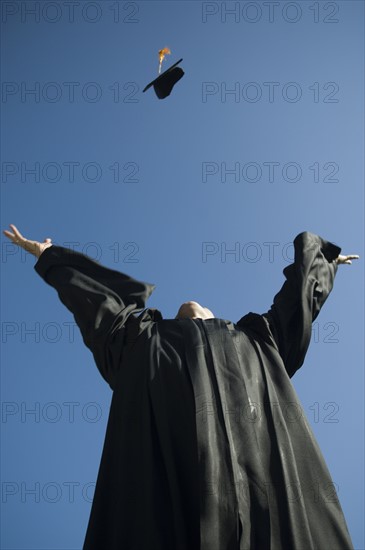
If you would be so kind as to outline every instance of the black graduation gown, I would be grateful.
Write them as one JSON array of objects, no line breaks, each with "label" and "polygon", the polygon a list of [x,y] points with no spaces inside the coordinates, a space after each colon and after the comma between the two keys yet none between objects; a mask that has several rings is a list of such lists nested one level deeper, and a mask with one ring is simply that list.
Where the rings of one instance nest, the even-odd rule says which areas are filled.
[{"label": "black graduation gown", "polygon": [[340,252],[340,248],[306,231],[295,238],[295,262],[284,269],[285,281],[268,312],[262,315],[250,313],[235,324],[223,319],[163,319],[159,311],[143,308],[154,287],[102,266],[84,255],[56,246],[45,249],[35,266],[37,273],[56,289],[61,300],[74,315],[85,343],[93,353],[98,369],[113,391],[107,429],[91,512],[83,550],[347,550],[353,548],[333,482],[290,379],[303,362],[311,338],[311,326],[332,288],[337,266],[333,261]]}]

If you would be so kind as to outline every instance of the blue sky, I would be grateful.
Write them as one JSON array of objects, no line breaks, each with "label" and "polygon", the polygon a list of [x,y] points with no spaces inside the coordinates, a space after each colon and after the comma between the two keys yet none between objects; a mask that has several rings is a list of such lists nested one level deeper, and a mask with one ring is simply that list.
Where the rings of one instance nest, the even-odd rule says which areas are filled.
[{"label": "blue sky", "polygon": [[[180,303],[193,298],[210,308],[216,316],[235,321],[249,311],[266,312],[283,281],[282,271],[292,258],[292,239],[306,229],[340,245],[345,253],[363,254],[364,183],[364,5],[362,1],[316,2],[112,2],[60,2],[2,1],[2,229],[14,222],[26,237],[41,240],[50,236],[55,244],[74,247],[110,267],[158,285],[148,304],[161,310],[165,318],[174,317]],[[2,237],[2,489],[2,547],[8,549],[81,549],[103,444],[111,392],[98,373],[69,312],[33,270],[35,258],[21,253]],[[332,474],[356,550],[364,549],[363,410],[364,321],[363,258],[354,265],[340,267],[334,290],[314,326],[312,343],[304,365],[292,379]],[[166,100],[158,100],[151,89],[143,95],[142,88],[158,74],[158,49],[170,47],[164,68],[181,58],[185,75]]]}]

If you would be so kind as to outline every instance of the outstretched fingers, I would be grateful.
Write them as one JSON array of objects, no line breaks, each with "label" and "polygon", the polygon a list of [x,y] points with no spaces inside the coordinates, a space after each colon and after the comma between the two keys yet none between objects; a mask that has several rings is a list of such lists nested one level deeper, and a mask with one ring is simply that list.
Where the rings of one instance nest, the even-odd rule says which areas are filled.
[{"label": "outstretched fingers", "polygon": [[359,255],[351,254],[349,255],[339,255],[337,259],[336,260],[338,264],[348,264],[348,265],[352,264],[352,260],[360,259],[358,258],[360,257]]},{"label": "outstretched fingers", "polygon": [[8,230],[4,230],[3,233],[11,240],[16,244],[18,244],[23,241],[26,240],[14,224],[9,224],[9,227],[12,229],[13,233]]}]

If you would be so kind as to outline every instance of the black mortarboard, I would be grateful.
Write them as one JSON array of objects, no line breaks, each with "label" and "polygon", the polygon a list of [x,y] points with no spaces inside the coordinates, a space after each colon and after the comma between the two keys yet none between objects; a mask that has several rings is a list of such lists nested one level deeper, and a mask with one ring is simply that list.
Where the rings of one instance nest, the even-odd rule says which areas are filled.
[{"label": "black mortarboard", "polygon": [[181,68],[176,66],[182,61],[182,58],[161,74],[154,80],[147,85],[143,90],[144,92],[153,86],[156,94],[159,99],[162,99],[170,95],[172,89],[177,82],[184,76],[184,72]]}]

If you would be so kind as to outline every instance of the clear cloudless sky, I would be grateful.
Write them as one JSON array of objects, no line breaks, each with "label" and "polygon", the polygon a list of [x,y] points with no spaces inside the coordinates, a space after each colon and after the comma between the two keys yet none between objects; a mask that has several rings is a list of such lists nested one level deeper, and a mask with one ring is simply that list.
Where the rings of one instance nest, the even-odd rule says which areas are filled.
[{"label": "clear cloudless sky", "polygon": [[[14,222],[27,238],[41,240],[50,236],[55,244],[76,248],[107,266],[158,285],[147,305],[160,309],[165,318],[174,317],[180,303],[193,298],[211,309],[217,317],[236,321],[248,311],[266,312],[284,280],[282,272],[293,256],[292,240],[300,231],[309,230],[341,246],[344,253],[359,253],[363,258],[349,266],[340,266],[333,291],[314,325],[312,342],[304,365],[292,380],[328,464],[356,550],[363,550],[364,350],[363,240],[364,232],[364,3],[360,1],[234,2],[156,1],[72,1],[2,1],[2,160],[2,230]],[[33,269],[35,258],[19,251],[2,234],[2,511],[1,548],[9,550],[80,550],[87,525],[112,393],[98,372],[74,322],[73,317]],[[172,52],[164,62],[164,69],[182,57],[185,74],[168,98],[159,101],[152,89],[142,94],[143,87],[158,74],[158,50],[168,45]],[[317,498],[332,499],[335,490],[331,487]]]}]

